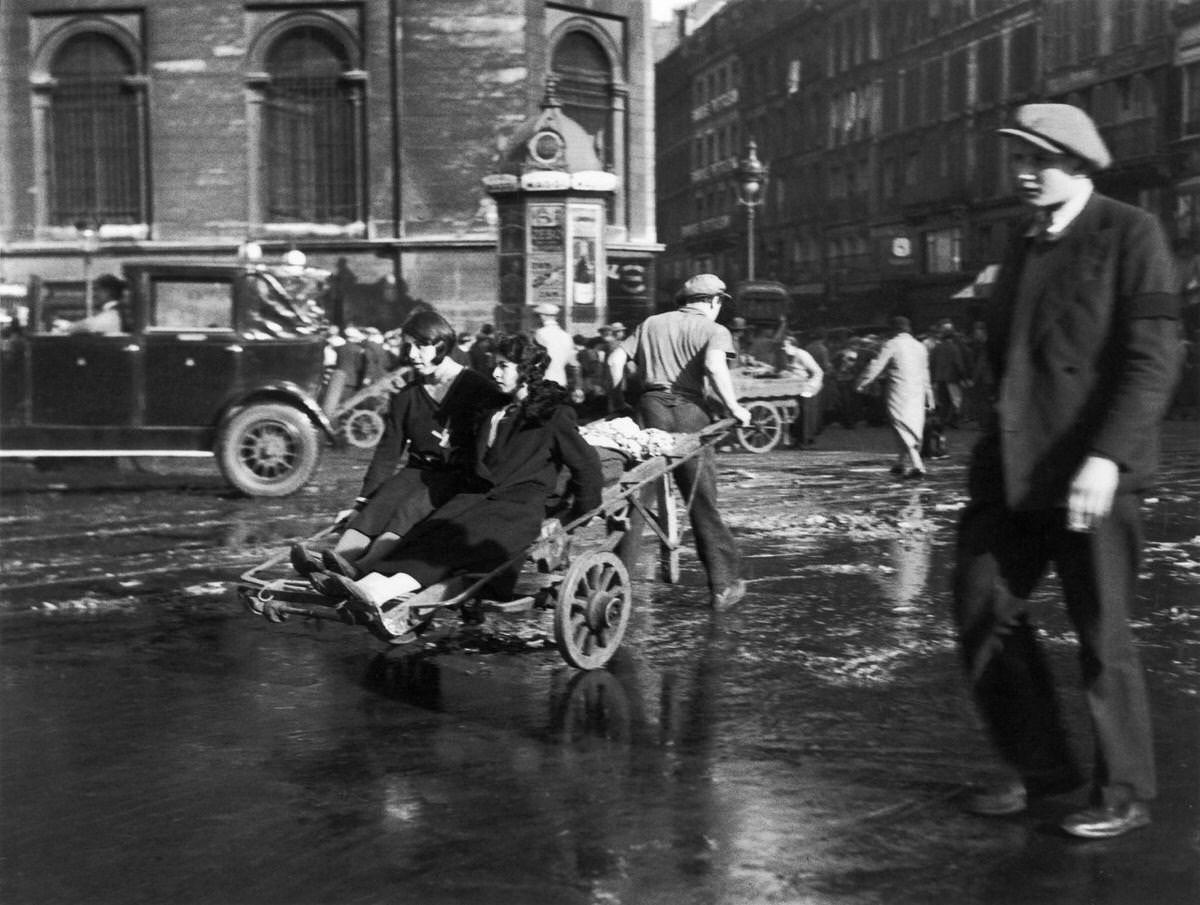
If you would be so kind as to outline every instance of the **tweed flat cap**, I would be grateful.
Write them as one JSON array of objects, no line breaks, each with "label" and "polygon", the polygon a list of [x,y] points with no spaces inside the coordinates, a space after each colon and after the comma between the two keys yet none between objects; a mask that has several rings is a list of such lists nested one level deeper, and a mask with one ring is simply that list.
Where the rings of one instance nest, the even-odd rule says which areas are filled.
[{"label": "tweed flat cap", "polygon": [[1112,164],[1112,158],[1092,119],[1080,108],[1067,104],[1048,103],[1023,105],[1017,109],[1012,126],[998,129],[998,133],[1022,139],[1051,152],[1071,154],[1083,160],[1095,170],[1103,170]]},{"label": "tweed flat cap", "polygon": [[686,281],[676,295],[676,302],[681,304],[693,298],[704,298],[719,295],[726,299],[731,298],[726,291],[726,284],[718,277],[713,274],[706,273],[697,275]]}]

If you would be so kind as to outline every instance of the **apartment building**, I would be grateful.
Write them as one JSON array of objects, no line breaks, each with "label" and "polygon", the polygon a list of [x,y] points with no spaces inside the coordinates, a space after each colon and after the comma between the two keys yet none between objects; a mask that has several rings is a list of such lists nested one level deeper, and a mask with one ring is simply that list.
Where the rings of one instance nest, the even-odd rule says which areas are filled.
[{"label": "apartment building", "polygon": [[[807,323],[868,323],[900,310],[922,319],[949,314],[968,321],[972,302],[954,298],[999,254],[1016,208],[1007,180],[1002,144],[994,133],[1017,104],[1054,99],[1078,104],[1093,114],[1117,160],[1097,181],[1103,191],[1156,212],[1165,221],[1187,259],[1200,236],[1200,15],[1194,2],[1139,0],[840,0],[777,3],[741,0],[726,5],[658,64],[659,234],[668,247],[660,261],[661,290],[690,270],[712,269],[733,281],[746,277],[752,240],[757,278],[783,281]],[[738,162],[751,138],[769,173],[749,236],[747,211],[737,195]],[[669,112],[666,100],[692,96],[690,120]],[[684,148],[688,153],[687,185],[681,178]]]}]

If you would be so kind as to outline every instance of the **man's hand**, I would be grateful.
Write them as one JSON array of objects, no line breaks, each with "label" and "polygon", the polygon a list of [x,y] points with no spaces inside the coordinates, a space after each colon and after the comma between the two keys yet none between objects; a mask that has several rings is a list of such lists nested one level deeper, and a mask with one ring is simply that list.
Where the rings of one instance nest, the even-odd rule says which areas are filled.
[{"label": "man's hand", "polygon": [[1087,532],[1093,530],[1100,521],[1110,513],[1119,478],[1119,467],[1112,460],[1096,455],[1090,455],[1076,472],[1070,484],[1068,499],[1067,528],[1072,531]]},{"label": "man's hand", "polygon": [[752,418],[750,410],[740,405],[735,405],[730,408],[730,415],[738,420],[742,427],[746,427],[750,425]]},{"label": "man's hand", "polygon": [[563,530],[561,521],[555,517],[550,517],[543,520],[539,534],[539,540],[548,540],[562,534]]}]

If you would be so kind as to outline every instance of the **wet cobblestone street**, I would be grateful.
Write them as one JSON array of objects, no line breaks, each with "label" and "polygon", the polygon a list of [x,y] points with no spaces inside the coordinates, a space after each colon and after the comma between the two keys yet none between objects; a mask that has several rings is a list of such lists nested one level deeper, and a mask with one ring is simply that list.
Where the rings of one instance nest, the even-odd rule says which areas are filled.
[{"label": "wet cobblestone street", "polygon": [[[1134,628],[1149,680],[1161,783],[1152,826],[1116,841],[1078,842],[1054,826],[1080,799],[1053,799],[1018,817],[990,821],[964,814],[954,801],[968,784],[987,778],[993,762],[963,689],[949,615],[948,576],[970,432],[952,433],[952,454],[918,483],[889,477],[885,430],[828,428],[811,449],[720,453],[721,501],[741,545],[751,592],[733,612],[712,614],[699,565],[686,550],[679,584],[655,580],[652,544],[634,584],[635,610],[624,645],[607,670],[576,672],[546,642],[539,618],[490,619],[475,631],[447,619],[416,648],[389,649],[359,628],[293,619],[279,626],[247,613],[230,588],[243,570],[321,527],[355,495],[368,452],[328,452],[315,484],[288,500],[233,498],[211,468],[67,468],[52,473],[5,465],[0,523],[4,564],[0,600],[0,902],[84,905],[420,904],[425,905],[926,905],[1190,905],[1200,899],[1200,464],[1195,422],[1169,422],[1161,488],[1144,504],[1149,543]],[[1044,631],[1081,749],[1088,747],[1071,638],[1053,581],[1046,583]]]}]

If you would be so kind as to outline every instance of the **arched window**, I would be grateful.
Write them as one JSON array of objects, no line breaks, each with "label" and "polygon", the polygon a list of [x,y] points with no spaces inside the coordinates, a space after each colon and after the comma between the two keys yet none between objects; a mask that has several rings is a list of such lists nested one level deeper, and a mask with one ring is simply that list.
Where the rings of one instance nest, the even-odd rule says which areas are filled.
[{"label": "arched window", "polygon": [[582,126],[595,139],[597,154],[608,169],[613,168],[615,160],[613,133],[613,74],[609,58],[596,38],[583,31],[568,31],[555,47],[552,60],[552,70],[558,78],[558,91],[563,104],[563,112]]},{"label": "arched window", "polygon": [[50,63],[51,86],[48,123],[49,204],[48,217],[51,225],[71,225],[82,219],[111,224],[146,223],[143,186],[141,94],[131,78],[137,74],[136,64],[124,47],[107,35],[85,31],[67,39],[56,51]]},{"label": "arched window", "polygon": [[359,161],[358,86],[345,77],[351,67],[345,48],[324,29],[303,24],[284,32],[269,48],[266,55],[267,82],[263,94],[263,121],[264,212],[267,222],[347,223],[361,218],[358,201]]}]

